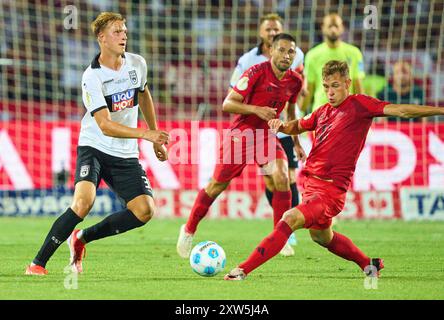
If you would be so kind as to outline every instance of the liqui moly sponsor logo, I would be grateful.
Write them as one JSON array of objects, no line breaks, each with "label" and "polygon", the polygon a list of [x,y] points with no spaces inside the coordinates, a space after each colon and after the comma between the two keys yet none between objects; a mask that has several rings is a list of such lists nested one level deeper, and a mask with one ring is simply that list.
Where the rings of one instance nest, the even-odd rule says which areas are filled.
[{"label": "liqui moly sponsor logo", "polygon": [[127,108],[132,108],[134,105],[135,90],[134,89],[130,89],[130,90],[112,95],[112,111],[119,111],[123,110]]}]

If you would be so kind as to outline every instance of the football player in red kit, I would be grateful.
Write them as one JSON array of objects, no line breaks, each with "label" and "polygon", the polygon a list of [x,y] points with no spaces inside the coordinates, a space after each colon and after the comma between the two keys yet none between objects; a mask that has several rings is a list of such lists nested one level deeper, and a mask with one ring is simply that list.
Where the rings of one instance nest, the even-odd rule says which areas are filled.
[{"label": "football player in red kit", "polygon": [[355,262],[369,276],[379,276],[379,271],[384,267],[382,258],[369,258],[347,237],[331,229],[332,218],[339,214],[344,206],[346,194],[360,153],[364,146],[366,138],[374,117],[393,116],[408,118],[424,117],[444,114],[444,108],[403,104],[393,104],[360,94],[349,95],[351,82],[347,62],[332,60],[325,64],[322,71],[323,85],[329,102],[302,119],[283,123],[277,118],[268,122],[271,129],[293,135],[315,130],[315,140],[302,173],[305,177],[303,197],[301,204],[285,212],[281,220],[270,235],[263,240],[247,259],[225,276],[224,280],[243,280],[251,272],[277,254],[282,248],[293,231],[303,228],[308,229],[313,240],[339,257]]},{"label": "football player in red kit", "polygon": [[211,205],[218,195],[226,189],[232,179],[240,175],[247,164],[254,162],[266,170],[265,174],[271,176],[274,187],[274,191],[272,203],[274,226],[279,222],[284,212],[291,208],[291,194],[288,176],[288,162],[285,152],[275,134],[269,128],[268,121],[277,118],[287,104],[295,104],[302,85],[302,77],[290,68],[296,55],[296,40],[289,34],[282,33],[274,37],[271,54],[271,60],[255,65],[245,71],[224,101],[223,106],[224,111],[237,114],[230,128],[229,135],[225,136],[220,149],[220,158],[212,178],[208,185],[199,192],[190,215],[186,224],[181,226],[177,244],[177,252],[182,258],[187,258],[191,250],[193,236],[200,221],[207,213]]}]

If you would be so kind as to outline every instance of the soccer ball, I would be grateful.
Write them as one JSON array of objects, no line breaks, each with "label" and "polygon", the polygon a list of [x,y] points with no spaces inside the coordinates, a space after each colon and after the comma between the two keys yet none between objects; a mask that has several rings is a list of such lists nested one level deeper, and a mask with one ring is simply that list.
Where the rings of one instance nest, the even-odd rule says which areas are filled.
[{"label": "soccer ball", "polygon": [[221,246],[216,243],[212,241],[205,241],[197,244],[192,250],[190,256],[190,264],[193,271],[202,276],[209,277],[214,276],[224,269],[226,262],[226,256],[224,251]]}]

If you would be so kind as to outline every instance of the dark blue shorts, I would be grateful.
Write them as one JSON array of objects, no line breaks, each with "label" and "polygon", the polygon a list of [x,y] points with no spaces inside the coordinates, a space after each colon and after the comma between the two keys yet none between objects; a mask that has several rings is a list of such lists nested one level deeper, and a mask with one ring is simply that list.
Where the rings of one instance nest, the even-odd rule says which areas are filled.
[{"label": "dark blue shorts", "polygon": [[286,153],[288,161],[288,167],[291,168],[298,168],[298,161],[296,155],[294,151],[294,142],[291,136],[287,136],[287,137],[280,138],[279,140]]}]

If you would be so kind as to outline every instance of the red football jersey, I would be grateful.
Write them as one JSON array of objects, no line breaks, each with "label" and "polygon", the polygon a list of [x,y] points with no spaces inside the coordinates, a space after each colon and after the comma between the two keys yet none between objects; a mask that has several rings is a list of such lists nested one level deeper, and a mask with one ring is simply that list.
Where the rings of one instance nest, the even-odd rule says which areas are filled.
[{"label": "red football jersey", "polygon": [[[290,69],[286,71],[284,77],[280,80],[276,77],[272,69],[271,60],[255,65],[245,71],[233,89],[244,97],[243,103],[258,106],[266,106],[275,109],[277,113],[276,117],[277,119],[288,101],[291,103],[296,103],[298,95],[302,86],[302,78],[298,73]],[[231,129],[237,128],[242,130],[248,128],[257,129],[255,128],[269,129],[267,121],[263,120],[255,115],[242,115],[238,114],[235,118],[232,124]]]},{"label": "red football jersey", "polygon": [[339,106],[333,107],[328,103],[324,105],[311,114],[299,120],[301,127],[310,131],[315,130],[315,137],[312,149],[307,159],[305,167],[301,173],[308,175],[314,175],[327,180],[333,180],[334,184],[342,189],[347,190],[350,184],[352,176],[355,170],[357,160],[364,146],[367,135],[374,117],[383,116],[383,109],[389,102],[382,101],[365,95],[358,94],[348,96]]}]

